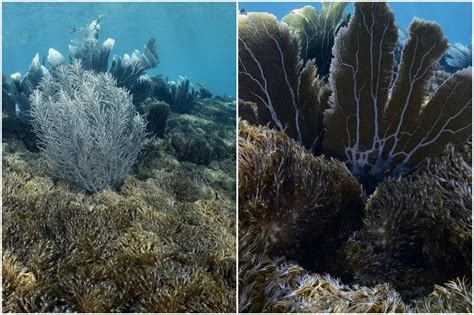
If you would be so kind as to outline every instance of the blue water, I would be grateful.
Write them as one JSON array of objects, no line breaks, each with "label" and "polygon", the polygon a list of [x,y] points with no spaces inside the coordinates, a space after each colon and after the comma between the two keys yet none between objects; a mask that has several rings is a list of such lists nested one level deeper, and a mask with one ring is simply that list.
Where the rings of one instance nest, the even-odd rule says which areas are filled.
[{"label": "blue water", "polygon": [[[472,37],[471,33],[472,25],[472,4],[467,2],[391,2],[389,4],[396,17],[396,21],[399,27],[406,30],[414,17],[418,17],[428,20],[435,21],[440,24],[446,37],[450,43],[454,43],[459,42],[465,44],[471,43]],[[306,5],[314,5],[318,10],[322,7],[320,3],[308,2],[273,3],[269,2],[239,2],[239,10],[244,9],[248,12],[268,12],[274,14],[279,19],[286,15],[293,9],[302,7]],[[352,13],[354,8],[352,4],[346,8],[346,13]]]},{"label": "blue water", "polygon": [[170,80],[176,80],[180,75],[186,76],[193,82],[205,82],[214,94],[235,96],[236,82],[235,64],[236,46],[235,3],[3,3],[3,61],[3,73],[8,74],[15,72],[25,73],[35,53],[40,52],[40,58],[47,55],[47,51],[51,47],[59,51],[67,58],[69,40],[79,35],[69,34],[74,27],[79,27],[89,23],[100,15],[104,16],[101,23],[100,41],[110,37],[115,39],[115,45],[112,54],[121,55],[133,52],[136,48],[143,52],[143,47],[149,38],[156,38],[160,62],[157,68],[147,72],[152,75],[157,74],[168,75]]}]

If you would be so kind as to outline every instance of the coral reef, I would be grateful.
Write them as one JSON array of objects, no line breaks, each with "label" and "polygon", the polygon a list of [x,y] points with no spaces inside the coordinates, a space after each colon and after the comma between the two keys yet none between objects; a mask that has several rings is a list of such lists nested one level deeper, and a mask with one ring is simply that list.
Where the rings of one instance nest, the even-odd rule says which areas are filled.
[{"label": "coral reef", "polygon": [[[10,93],[15,102],[15,110],[11,111],[11,106],[5,106],[3,111],[6,111],[16,115],[16,117],[26,123],[29,123],[31,118],[29,114],[31,105],[29,99],[30,96],[40,83],[42,79],[50,76],[49,70],[40,63],[39,54],[36,54],[32,61],[28,71],[22,79],[20,73],[11,74]],[[6,105],[5,100],[2,100],[2,106]]]},{"label": "coral reef", "polygon": [[275,16],[265,13],[249,13],[245,15],[238,15],[239,39],[239,98],[245,101],[255,103],[257,108],[257,121],[259,125],[269,125],[285,132],[298,142],[311,150],[318,146],[322,127],[322,118],[318,96],[320,83],[317,77],[314,61],[309,60],[304,64],[300,58],[300,51],[299,40],[286,23],[279,22]]},{"label": "coral reef", "polygon": [[71,40],[69,47],[69,55],[71,62],[74,60],[80,60],[84,68],[88,70],[93,70],[97,72],[106,72],[108,69],[109,59],[110,53],[114,46],[115,40],[111,38],[106,39],[104,42],[100,43],[98,39],[100,30],[100,22],[103,16],[101,14],[97,19],[93,20],[89,25],[83,27],[79,30],[80,38]]},{"label": "coral reef", "polygon": [[30,97],[31,107],[31,114],[35,132],[39,139],[39,145],[44,156],[50,165],[56,177],[69,181],[90,192],[97,192],[107,187],[117,187],[131,170],[146,142],[145,124],[133,105],[130,96],[126,90],[117,87],[115,81],[110,74],[103,74],[83,69],[81,63],[76,60],[71,66],[59,66],[53,75],[43,80]]},{"label": "coral reef", "polygon": [[443,283],[455,278],[470,275],[471,262],[472,224],[471,220],[472,210],[471,206],[472,200],[470,184],[472,180],[470,164],[463,159],[462,153],[455,151],[452,146],[448,146],[444,155],[432,160],[427,160],[425,168],[419,171],[416,178],[396,179],[385,180],[376,190],[367,202],[363,229],[356,234],[346,247],[348,262],[357,283],[369,285],[389,281],[406,299],[428,293],[435,283]]},{"label": "coral reef", "polygon": [[[91,70],[102,73],[108,72],[112,74],[116,80],[118,86],[126,88],[139,101],[145,100],[148,96],[149,91],[143,86],[147,84],[141,79],[149,69],[155,68],[159,62],[155,39],[150,39],[144,47],[143,54],[136,50],[131,55],[125,54],[122,58],[118,57],[114,58],[109,70],[109,56],[115,42],[111,37],[101,43],[99,42],[100,22],[103,16],[100,16],[88,25],[78,29],[81,36],[80,38],[71,40],[69,47],[69,55],[71,63],[79,61],[86,70]],[[64,64],[64,58],[61,53],[50,47],[48,52],[46,65],[41,63],[39,54],[35,55],[27,73],[22,80],[20,73],[16,73],[11,76],[11,82],[9,85],[9,93],[14,99],[16,106],[15,116],[25,122],[30,123],[30,117],[29,113],[31,105],[29,101],[30,94],[39,86],[42,79],[50,76],[50,72],[54,72],[58,66]],[[13,113],[7,99],[2,100],[3,112],[8,111]],[[3,87],[5,90],[5,83]]]},{"label": "coral reef", "polygon": [[213,94],[212,93],[209,89],[207,85],[203,83],[197,83],[197,85],[199,88],[197,94],[199,98],[212,98]]},{"label": "coral reef", "polygon": [[[61,181],[53,181],[49,176],[48,164],[42,155],[28,151],[18,139],[3,139],[3,230],[3,312],[235,312],[236,261],[235,242],[235,153],[220,159],[213,159],[208,166],[178,161],[168,146],[169,136],[182,130],[186,124],[173,123],[180,116],[171,114],[170,121],[163,139],[154,136],[147,145],[146,153],[116,190],[106,189],[94,194],[87,194]],[[201,127],[207,125],[227,143],[233,143],[235,152],[235,103],[225,104],[207,98],[189,117],[196,115]],[[228,115],[227,121],[219,118]]]},{"label": "coral reef", "polygon": [[335,37],[340,28],[346,25],[349,19],[350,15],[344,16],[344,10],[349,3],[343,2],[322,2],[322,8],[320,12],[317,12],[314,6],[308,5],[294,10],[289,14],[282,18],[282,21],[288,24],[290,28],[297,34],[300,40],[301,52],[301,57],[304,62],[311,59],[315,60],[318,73],[321,77],[325,77],[329,74],[329,70],[332,57],[332,48],[334,44]]},{"label": "coral reef", "polygon": [[470,313],[472,309],[472,303],[471,282],[464,278],[451,281],[443,285],[436,285],[433,291],[429,296],[406,304],[390,284],[381,284],[371,287],[355,285],[351,286],[342,284],[339,280],[327,275],[323,276],[305,271],[302,267],[283,258],[271,258],[265,253],[264,246],[265,241],[250,231],[246,234],[240,234],[239,243],[239,312],[270,312],[279,313],[292,312],[325,313],[408,313],[456,312]]},{"label": "coral reef", "polygon": [[[308,6],[286,17],[301,28],[294,33],[288,31],[288,25],[265,13],[251,13],[239,16],[239,115],[243,120],[239,124],[239,312],[472,312],[471,272],[472,246],[471,92],[472,76],[470,67],[452,75],[437,67],[448,46],[439,25],[414,18],[406,38],[395,25],[394,15],[385,3],[356,3],[354,13],[348,25],[339,29],[334,45],[328,87],[312,75],[313,85],[301,85],[310,75],[297,79],[303,64],[298,51],[304,56],[306,31],[316,12]],[[298,123],[302,108],[297,101],[305,93],[311,94],[314,113],[306,126]],[[324,128],[322,145],[316,148],[301,140],[297,133],[311,127],[313,132]],[[324,110],[324,122],[317,120]],[[294,34],[300,36],[301,48]]]},{"label": "coral reef", "polygon": [[465,142],[471,133],[471,116],[472,98],[470,88],[472,81],[471,69],[466,69],[458,72],[451,77],[435,92],[426,105],[422,106],[426,95],[426,85],[429,81],[438,62],[447,48],[447,43],[438,24],[416,19],[410,24],[409,37],[404,47],[396,79],[389,91],[393,67],[393,53],[397,37],[397,29],[394,23],[394,17],[385,3],[355,3],[355,12],[348,26],[339,31],[334,48],[335,55],[331,66],[330,83],[332,94],[330,99],[331,107],[325,114],[325,123],[327,127],[323,144],[324,152],[346,162],[353,174],[359,178],[370,190],[387,175],[403,174],[414,168],[427,156],[439,154],[448,143],[459,144]]},{"label": "coral reef", "polygon": [[15,101],[12,96],[10,92],[10,84],[7,80],[6,75],[2,74],[2,112],[3,112],[9,115],[16,115]]},{"label": "coral reef", "polygon": [[117,85],[120,87],[125,87],[133,92],[136,84],[140,77],[145,74],[147,70],[154,68],[159,64],[158,55],[156,49],[156,39],[151,39],[144,45],[144,52],[140,53],[137,49],[131,55],[125,54],[122,58],[118,57],[114,57],[109,71],[117,81]]}]

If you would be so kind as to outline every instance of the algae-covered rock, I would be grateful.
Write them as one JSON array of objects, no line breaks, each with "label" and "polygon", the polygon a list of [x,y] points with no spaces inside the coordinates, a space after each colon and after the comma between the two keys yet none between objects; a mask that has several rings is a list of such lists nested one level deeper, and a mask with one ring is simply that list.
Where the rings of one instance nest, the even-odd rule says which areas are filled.
[{"label": "algae-covered rock", "polygon": [[289,259],[295,259],[312,269],[319,270],[329,263],[325,259],[349,234],[356,224],[361,210],[361,188],[355,179],[341,162],[323,157],[315,157],[298,145],[284,133],[262,127],[253,127],[244,121],[239,123],[239,223],[244,233],[248,229],[255,229],[268,236],[270,253],[277,255],[283,255]]},{"label": "algae-covered rock", "polygon": [[191,162],[197,164],[209,165],[213,161],[217,161],[229,158],[235,158],[235,103],[223,103],[210,99],[199,100],[199,110],[197,109],[190,114],[176,114],[172,113],[169,120],[169,132],[166,140],[168,144],[166,150],[177,157],[178,160]]}]

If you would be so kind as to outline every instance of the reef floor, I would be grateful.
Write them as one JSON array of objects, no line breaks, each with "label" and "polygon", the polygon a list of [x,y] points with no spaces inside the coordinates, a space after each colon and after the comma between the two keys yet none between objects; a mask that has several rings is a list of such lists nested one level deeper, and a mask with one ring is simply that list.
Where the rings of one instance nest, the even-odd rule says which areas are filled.
[{"label": "reef floor", "polygon": [[164,137],[152,139],[134,170],[117,189],[108,189],[96,194],[89,194],[51,176],[47,165],[40,153],[28,150],[20,135],[11,134],[3,139],[3,193],[2,231],[3,249],[3,311],[8,312],[234,312],[236,283],[235,220],[235,100],[199,99],[190,114],[183,115],[171,113]]}]

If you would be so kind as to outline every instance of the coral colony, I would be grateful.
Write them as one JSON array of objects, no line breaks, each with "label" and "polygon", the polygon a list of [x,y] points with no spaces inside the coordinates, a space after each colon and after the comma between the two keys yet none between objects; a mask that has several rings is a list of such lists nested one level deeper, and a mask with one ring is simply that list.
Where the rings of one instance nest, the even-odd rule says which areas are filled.
[{"label": "coral colony", "polygon": [[2,192],[3,288],[3,312],[235,312],[236,281],[235,224],[235,99],[213,95],[204,84],[196,92],[189,80],[183,77],[177,83],[163,80],[161,76],[149,77],[145,73],[159,64],[155,39],[148,40],[143,50],[113,58],[109,67],[109,57],[114,45],[112,38],[99,42],[100,17],[79,31],[80,38],[73,40],[69,47],[69,65],[59,51],[51,49],[42,64],[37,53],[26,75],[12,74],[9,81],[4,75],[2,84],[3,106],[3,188]]},{"label": "coral colony", "polygon": [[[310,6],[295,10],[280,21],[268,13],[239,14],[239,249],[239,311],[248,312],[470,312],[472,307],[471,278],[471,212],[471,116],[472,110],[470,49],[456,45],[450,47],[438,24],[414,18],[404,39],[399,38],[394,16],[385,3],[356,3],[349,22],[343,15],[344,4],[324,4],[320,13]],[[443,62],[451,67],[456,73],[449,73]]]}]

